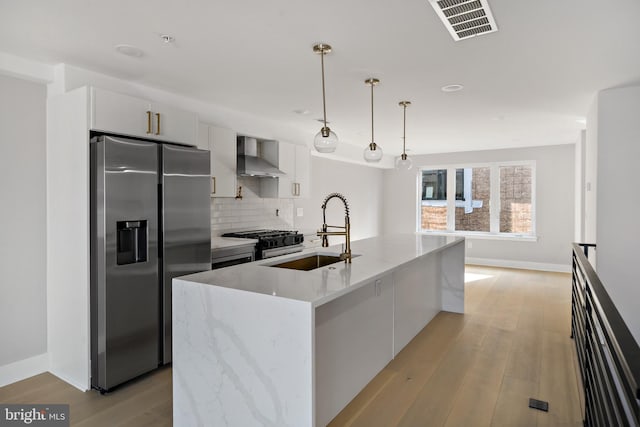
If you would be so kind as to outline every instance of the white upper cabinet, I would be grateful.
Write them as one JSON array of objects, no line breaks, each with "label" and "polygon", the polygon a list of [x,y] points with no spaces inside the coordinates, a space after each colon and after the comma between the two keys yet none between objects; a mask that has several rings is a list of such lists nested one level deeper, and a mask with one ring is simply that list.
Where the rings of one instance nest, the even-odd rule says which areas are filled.
[{"label": "white upper cabinet", "polygon": [[279,169],[286,173],[286,176],[279,177],[279,184],[278,193],[280,198],[305,198],[309,197],[310,154],[309,149],[305,146],[280,142],[279,145]]},{"label": "white upper cabinet", "polygon": [[131,96],[108,91],[96,88],[91,88],[91,129],[106,132],[111,132],[126,135],[179,143],[191,145],[196,145],[198,120],[196,113],[182,110],[162,104]]},{"label": "white upper cabinet", "polygon": [[237,136],[235,131],[230,130],[209,125],[205,123],[200,123],[198,127],[198,148],[210,150],[211,156],[211,197],[235,197],[237,181],[236,172],[236,164]]}]

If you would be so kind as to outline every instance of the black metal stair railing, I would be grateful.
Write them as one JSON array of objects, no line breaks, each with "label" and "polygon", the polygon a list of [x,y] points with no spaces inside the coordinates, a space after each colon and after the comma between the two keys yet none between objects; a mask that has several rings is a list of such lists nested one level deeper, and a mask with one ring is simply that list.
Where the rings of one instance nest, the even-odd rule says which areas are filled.
[{"label": "black metal stair railing", "polygon": [[640,427],[640,348],[622,318],[588,260],[588,250],[594,244],[573,244],[572,283],[572,310],[571,331],[576,347],[584,393],[584,426],[629,426]]}]

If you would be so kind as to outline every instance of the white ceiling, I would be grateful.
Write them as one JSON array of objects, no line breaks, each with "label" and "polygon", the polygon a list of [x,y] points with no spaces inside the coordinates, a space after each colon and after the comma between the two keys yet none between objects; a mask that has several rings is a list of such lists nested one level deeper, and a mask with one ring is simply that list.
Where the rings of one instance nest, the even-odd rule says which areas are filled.
[{"label": "white ceiling", "polygon": [[[185,0],[181,1],[81,0],[0,0],[0,51],[52,64],[68,63],[178,93],[303,129],[311,136],[321,128],[315,119],[322,116],[319,56],[311,51],[316,42],[330,43],[335,50],[326,57],[327,106],[330,125],[341,140],[364,147],[370,140],[370,91],[363,81],[370,76],[382,80],[375,90],[375,139],[390,155],[401,152],[402,110],[397,101],[410,100],[413,104],[407,111],[407,145],[413,154],[569,143],[576,141],[581,123],[598,90],[640,83],[640,56],[636,50],[640,36],[640,0],[489,0],[499,31],[459,42],[453,41],[427,0],[270,0]],[[130,58],[114,51],[116,44],[131,44],[145,51],[142,58]],[[444,93],[439,89],[446,84],[464,84],[462,92]],[[160,34],[175,36],[175,43],[167,45],[161,41]],[[297,115],[293,110],[310,110],[310,115]]]}]

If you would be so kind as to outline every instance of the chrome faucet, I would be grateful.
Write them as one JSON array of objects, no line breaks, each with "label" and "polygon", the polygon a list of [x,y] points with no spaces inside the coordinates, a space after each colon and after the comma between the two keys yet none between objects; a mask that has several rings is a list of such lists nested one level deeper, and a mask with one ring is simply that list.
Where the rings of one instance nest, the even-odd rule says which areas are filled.
[{"label": "chrome faucet", "polygon": [[[346,250],[340,254],[340,258],[346,262],[351,263],[352,255],[351,257],[350,236],[350,223],[348,202],[342,194],[338,193],[330,193],[324,200],[322,205],[323,221],[322,230],[318,231],[317,236],[322,236],[322,247],[329,247],[328,236],[337,235],[343,235],[346,239]],[[328,201],[333,198],[338,198],[343,202],[345,209],[345,226],[328,226],[326,220],[326,209]],[[330,232],[327,228],[333,228],[344,229],[344,231],[336,231]]]}]

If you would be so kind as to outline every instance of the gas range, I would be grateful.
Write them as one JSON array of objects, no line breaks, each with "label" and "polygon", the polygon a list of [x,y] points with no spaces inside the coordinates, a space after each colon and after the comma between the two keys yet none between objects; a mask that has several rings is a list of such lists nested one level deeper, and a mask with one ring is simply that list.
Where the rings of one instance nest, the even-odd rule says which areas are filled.
[{"label": "gas range", "polygon": [[262,229],[258,230],[254,230],[226,233],[221,237],[228,237],[257,239],[255,259],[264,259],[296,252],[302,251],[304,236],[296,231],[276,230],[271,230]]}]

